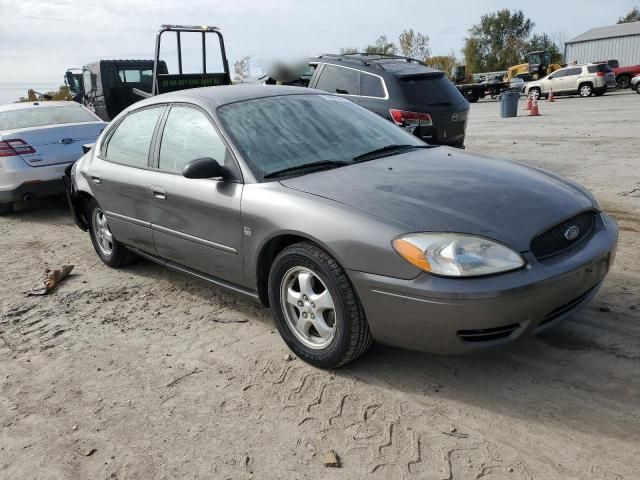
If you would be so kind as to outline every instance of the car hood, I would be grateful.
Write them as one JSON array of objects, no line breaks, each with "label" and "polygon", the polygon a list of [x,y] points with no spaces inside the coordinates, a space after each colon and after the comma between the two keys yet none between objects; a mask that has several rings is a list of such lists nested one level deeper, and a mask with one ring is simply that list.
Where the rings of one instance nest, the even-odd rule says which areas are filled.
[{"label": "car hood", "polygon": [[280,181],[284,186],[346,204],[404,226],[408,232],[440,231],[445,232],[460,232],[485,236],[500,241],[520,251],[527,251],[532,238],[549,227],[583,210],[598,207],[593,198],[584,188],[551,173],[510,161],[473,155],[446,146],[425,150],[419,150],[335,169],[313,173]]}]

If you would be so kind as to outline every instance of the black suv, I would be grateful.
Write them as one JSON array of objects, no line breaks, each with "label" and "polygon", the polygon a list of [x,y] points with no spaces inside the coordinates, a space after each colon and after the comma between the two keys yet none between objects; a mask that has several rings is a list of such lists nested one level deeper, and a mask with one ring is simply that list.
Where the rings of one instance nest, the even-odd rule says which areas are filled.
[{"label": "black suv", "polygon": [[[302,77],[293,82],[282,82],[310,87],[342,95],[379,115],[413,131],[414,134],[428,143],[463,147],[464,143],[469,104],[454,85],[442,71],[435,70],[418,60],[402,56],[359,53],[352,54],[323,54],[310,60],[308,69]],[[269,79],[264,83],[275,83],[274,79]]]}]

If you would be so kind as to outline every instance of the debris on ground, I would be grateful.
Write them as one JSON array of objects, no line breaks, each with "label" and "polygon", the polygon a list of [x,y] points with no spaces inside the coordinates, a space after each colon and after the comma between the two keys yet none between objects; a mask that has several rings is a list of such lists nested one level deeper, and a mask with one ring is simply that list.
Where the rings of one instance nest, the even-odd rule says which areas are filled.
[{"label": "debris on ground", "polygon": [[456,428],[452,427],[449,432],[445,431],[441,431],[442,434],[457,438],[464,439],[469,437],[469,435],[465,433],[458,432]]},{"label": "debris on ground", "polygon": [[341,467],[339,458],[334,450],[329,450],[323,454],[323,456],[322,460],[325,467],[333,467],[337,468]]},{"label": "debris on ground", "polygon": [[166,385],[167,387],[171,387],[173,386],[182,380],[192,375],[201,372],[196,368],[195,367],[194,370],[173,380],[173,381]]},{"label": "debris on ground", "polygon": [[289,353],[284,356],[284,361],[291,361],[295,358],[290,354]]},{"label": "debris on ground", "polygon": [[52,271],[47,269],[44,276],[42,286],[36,287],[26,294],[30,296],[38,296],[45,295],[55,288],[70,274],[74,267],[74,265],[64,265],[61,269],[57,269]]}]

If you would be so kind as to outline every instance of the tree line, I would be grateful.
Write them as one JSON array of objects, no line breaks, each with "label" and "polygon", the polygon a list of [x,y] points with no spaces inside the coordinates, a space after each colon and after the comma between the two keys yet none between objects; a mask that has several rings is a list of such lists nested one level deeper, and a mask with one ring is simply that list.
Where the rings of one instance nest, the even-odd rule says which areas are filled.
[{"label": "tree line", "polygon": [[[534,51],[550,51],[552,63],[562,63],[566,34],[562,32],[554,33],[534,33],[535,22],[525,16],[522,10],[501,9],[495,12],[483,15],[478,23],[473,25],[468,31],[468,35],[464,40],[462,51],[463,61],[468,73],[503,71],[514,65],[524,63],[526,53]],[[361,49],[350,47],[341,48],[340,53],[344,54],[360,52],[378,54],[398,54],[420,60],[433,67],[450,74],[453,67],[459,63],[454,49],[449,54],[432,56],[429,41],[429,35],[409,29],[403,31],[398,38],[397,43],[383,35]],[[640,10],[635,6],[628,14],[618,19],[618,23],[640,21]]]}]

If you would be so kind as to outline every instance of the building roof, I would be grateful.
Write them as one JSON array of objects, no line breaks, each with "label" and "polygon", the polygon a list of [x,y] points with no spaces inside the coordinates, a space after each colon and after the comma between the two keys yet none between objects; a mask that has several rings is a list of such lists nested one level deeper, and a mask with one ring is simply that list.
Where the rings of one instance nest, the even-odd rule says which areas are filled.
[{"label": "building roof", "polygon": [[640,35],[640,21],[636,22],[633,22],[594,28],[587,31],[566,42],[566,44],[576,43],[595,40],[599,40],[617,37],[636,35]]}]

